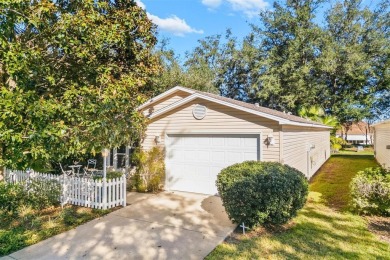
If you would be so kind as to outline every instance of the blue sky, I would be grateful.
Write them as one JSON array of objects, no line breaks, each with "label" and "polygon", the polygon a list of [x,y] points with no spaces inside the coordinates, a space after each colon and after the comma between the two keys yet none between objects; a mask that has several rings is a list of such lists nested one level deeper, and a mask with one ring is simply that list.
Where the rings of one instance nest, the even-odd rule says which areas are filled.
[{"label": "blue sky", "polygon": [[[260,10],[272,8],[273,0],[136,0],[137,3],[146,10],[148,16],[158,27],[158,39],[169,38],[169,46],[183,59],[186,51],[190,51],[198,45],[198,40],[211,35],[220,34],[224,34],[227,28],[232,29],[233,35],[240,39],[249,33],[250,29],[250,23],[258,23],[258,14]],[[365,0],[363,4],[371,7],[375,4],[376,0]],[[335,3],[337,0],[331,0],[330,3]]]},{"label": "blue sky", "polygon": [[149,17],[158,27],[159,38],[169,38],[169,46],[178,54],[183,58],[186,51],[190,51],[196,46],[198,40],[211,35],[220,34],[224,34],[227,28],[231,28],[233,33],[236,37],[241,38],[248,34],[250,30],[249,24],[258,21],[257,15],[262,8],[270,8],[272,4],[263,0],[138,0],[137,3],[146,9]]}]

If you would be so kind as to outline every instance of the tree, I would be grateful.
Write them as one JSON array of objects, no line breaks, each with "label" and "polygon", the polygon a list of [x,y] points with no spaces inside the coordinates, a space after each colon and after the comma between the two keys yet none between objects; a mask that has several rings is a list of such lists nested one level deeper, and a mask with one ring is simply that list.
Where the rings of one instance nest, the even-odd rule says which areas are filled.
[{"label": "tree", "polygon": [[320,83],[317,82],[316,67],[316,60],[319,54],[318,50],[320,45],[320,40],[323,33],[320,27],[314,22],[315,16],[315,11],[320,5],[322,1],[318,0],[287,0],[285,4],[274,2],[273,9],[263,11],[260,15],[260,26],[253,25],[253,31],[260,40],[258,64],[255,68],[259,71],[259,76],[256,80],[256,84],[253,84],[254,91],[253,100],[257,100],[261,105],[280,110],[297,112],[298,108],[303,106],[307,107],[319,103],[320,99]]},{"label": "tree", "polygon": [[147,17],[145,12],[132,1],[119,0],[75,1],[56,0],[28,1],[7,0],[0,3],[0,109],[1,113],[0,130],[0,165],[11,167],[37,167],[51,161],[57,161],[69,156],[75,156],[89,152],[100,152],[102,148],[120,146],[141,135],[145,125],[145,119],[135,110],[152,92],[150,87],[145,87],[151,77],[160,70],[158,59],[151,53],[156,42],[155,27]]},{"label": "tree", "polygon": [[[230,29],[227,29],[224,38],[220,35],[209,36],[199,41],[199,45],[192,52],[188,54],[185,63],[188,72],[195,71],[204,72],[201,74],[206,76],[213,87],[223,96],[239,100],[248,100],[251,89],[253,76],[252,73],[258,73],[252,69],[257,59],[253,57],[257,54],[254,37],[252,34],[248,36],[240,43],[233,35]],[[208,91],[211,92],[209,87]]]},{"label": "tree", "polygon": [[361,7],[361,0],[346,0],[337,3],[331,8],[326,18],[327,24],[320,51],[319,64],[319,74],[324,85],[321,104],[340,120],[345,127],[370,116],[372,106],[385,90],[389,90],[390,86],[389,77],[389,57],[390,51],[388,2],[384,2],[374,11]]},{"label": "tree", "polygon": [[325,113],[324,109],[320,106],[318,105],[314,105],[310,107],[301,107],[298,111],[298,115],[304,118],[321,123],[325,125],[333,127],[332,135],[333,134],[334,136],[337,130],[340,126],[340,124],[336,117]]},{"label": "tree", "polygon": [[175,86],[182,86],[202,91],[211,92],[215,93],[219,91],[214,87],[214,75],[210,68],[204,63],[196,63],[184,66],[181,64],[180,57],[176,56],[174,50],[168,48],[168,39],[163,39],[156,51],[156,54],[159,59],[162,69],[159,74],[152,78],[151,83],[151,88],[155,91],[155,95],[159,94]]}]

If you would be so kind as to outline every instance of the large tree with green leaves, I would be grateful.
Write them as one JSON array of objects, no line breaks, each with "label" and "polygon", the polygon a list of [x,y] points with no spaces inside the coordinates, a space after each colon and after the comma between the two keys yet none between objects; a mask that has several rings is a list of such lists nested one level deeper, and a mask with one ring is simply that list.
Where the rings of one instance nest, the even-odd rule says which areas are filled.
[{"label": "large tree with green leaves", "polygon": [[81,0],[77,1],[57,0],[26,1],[4,0],[0,4],[0,165],[11,167],[35,167],[51,161],[91,152],[100,152],[101,148],[118,146],[141,134],[145,124],[143,117],[136,111],[136,107],[142,103],[149,95],[150,89],[145,86],[151,77],[159,71],[159,63],[152,51],[156,42],[154,26],[147,17],[145,12],[132,1],[122,0]]},{"label": "large tree with green leaves", "polygon": [[299,107],[303,106],[307,107],[314,104],[318,103],[319,99],[318,75],[316,73],[316,59],[320,53],[318,51],[323,33],[322,29],[314,22],[316,10],[321,4],[322,0],[287,0],[284,4],[279,2],[275,2],[272,9],[261,12],[260,17],[260,24],[253,26],[254,32],[259,40],[259,53],[257,61],[257,65],[253,68],[259,72],[259,77],[254,79],[252,99],[257,101],[265,106],[281,110],[290,111],[296,113]]},{"label": "large tree with green leaves", "polygon": [[376,104],[382,104],[384,94],[390,90],[390,73],[389,69],[390,45],[389,31],[390,19],[388,11],[389,6],[387,1],[377,6],[376,10],[361,7],[361,0],[346,0],[336,3],[330,10],[326,18],[325,34],[322,39],[321,54],[318,60],[318,74],[323,84],[321,103],[329,112],[337,116],[341,123],[346,126],[351,124],[351,122],[361,120],[372,116]]},{"label": "large tree with green leaves", "polygon": [[214,86],[215,77],[214,73],[206,63],[202,62],[196,62],[183,65],[180,57],[175,54],[174,50],[168,48],[168,39],[163,39],[156,50],[155,53],[159,59],[162,69],[159,74],[156,75],[152,78],[150,83],[155,95],[159,94],[175,86],[182,86],[202,91],[211,92],[218,92],[218,89]]}]

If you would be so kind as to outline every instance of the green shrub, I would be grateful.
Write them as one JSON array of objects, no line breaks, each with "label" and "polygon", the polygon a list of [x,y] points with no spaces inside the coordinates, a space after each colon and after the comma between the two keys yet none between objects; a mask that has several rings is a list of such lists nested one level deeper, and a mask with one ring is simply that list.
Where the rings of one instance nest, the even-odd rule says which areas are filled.
[{"label": "green shrub", "polygon": [[49,180],[42,178],[31,178],[28,187],[28,205],[32,206],[35,209],[43,209],[51,206],[55,206],[59,204],[61,193],[61,184],[56,180]]},{"label": "green shrub", "polygon": [[386,216],[390,216],[390,172],[380,167],[374,168],[368,168],[364,170],[359,172],[352,180],[350,185],[351,189],[352,203],[355,209],[359,212],[365,214],[370,214]]},{"label": "green shrub", "polygon": [[232,165],[222,170],[217,178],[217,188],[229,217],[235,223],[244,223],[251,227],[263,224],[283,224],[296,215],[298,210],[304,206],[308,192],[308,182],[301,172],[289,166],[273,162],[267,162],[248,161],[241,163]]},{"label": "green shrub", "polygon": [[340,150],[343,146],[347,144],[347,143],[343,138],[334,136],[330,136],[331,149],[336,151]]},{"label": "green shrub", "polygon": [[[106,175],[106,179],[109,180],[117,178],[121,178],[123,175],[123,173],[118,171],[110,171],[112,172],[107,172]],[[93,179],[96,180],[100,180],[104,177],[100,176],[93,176]]]},{"label": "green shrub", "polygon": [[28,195],[22,185],[18,184],[8,184],[5,182],[0,182],[0,209],[2,209],[10,212],[14,212],[16,213],[19,206],[23,204],[25,202]]},{"label": "green shrub", "polygon": [[61,186],[59,182],[55,180],[50,180],[42,179],[32,178],[26,183],[18,183],[14,184],[10,183],[0,182],[0,209],[3,209],[12,213],[17,213],[20,206],[29,206],[35,209],[41,209],[56,205],[58,205],[61,194]]},{"label": "green shrub", "polygon": [[136,164],[136,172],[134,178],[134,186],[138,192],[156,192],[162,188],[162,182],[165,175],[164,153],[162,149],[157,147],[155,147],[148,151],[141,150],[134,153],[133,160]]}]

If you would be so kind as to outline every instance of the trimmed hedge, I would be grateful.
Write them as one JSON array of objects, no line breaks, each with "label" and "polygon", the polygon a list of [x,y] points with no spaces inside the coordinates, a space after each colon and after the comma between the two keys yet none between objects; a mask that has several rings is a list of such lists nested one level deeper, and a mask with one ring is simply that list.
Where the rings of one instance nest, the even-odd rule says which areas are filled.
[{"label": "trimmed hedge", "polygon": [[297,214],[297,211],[303,207],[306,201],[308,190],[308,183],[304,175],[299,171],[294,168],[274,162],[247,161],[242,163],[232,165],[222,170],[217,178],[216,185],[224,206],[230,219],[236,223],[245,223],[245,225],[252,227],[263,224],[281,224],[285,223]]},{"label": "trimmed hedge", "polygon": [[359,172],[352,180],[350,185],[351,189],[352,203],[354,207],[359,213],[368,214],[380,215],[385,216],[390,216],[390,172],[380,167],[374,168],[367,168],[364,170]]}]

